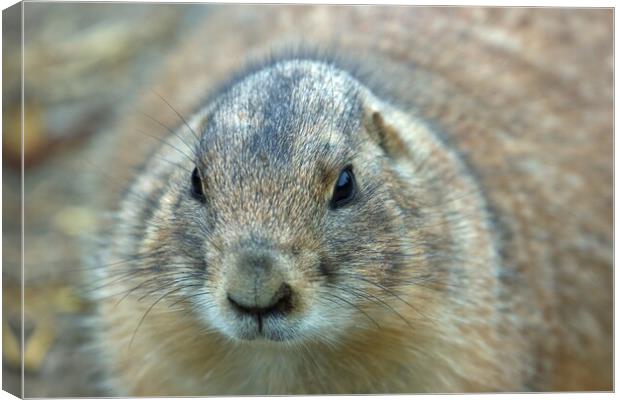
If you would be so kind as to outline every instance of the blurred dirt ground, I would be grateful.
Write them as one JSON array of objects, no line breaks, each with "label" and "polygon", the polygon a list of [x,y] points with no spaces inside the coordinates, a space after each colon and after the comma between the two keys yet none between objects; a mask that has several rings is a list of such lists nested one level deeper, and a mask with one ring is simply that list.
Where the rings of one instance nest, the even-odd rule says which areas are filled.
[{"label": "blurred dirt ground", "polygon": [[[195,26],[193,22],[211,12],[212,6],[202,5],[96,4],[26,3],[24,9],[25,142],[24,207],[25,220],[24,233],[24,337],[24,396],[29,397],[54,397],[95,396],[99,394],[89,360],[79,351],[86,337],[80,323],[87,306],[80,299],[77,288],[80,260],[77,248],[78,240],[94,232],[95,211],[86,202],[76,182],[76,175],[90,168],[95,174],[97,167],[84,158],[89,139],[105,128],[149,79],[149,75],[172,47]],[[19,345],[21,331],[20,244],[20,102],[19,9],[3,11],[4,33],[3,146],[3,389],[20,394],[21,358]]]}]

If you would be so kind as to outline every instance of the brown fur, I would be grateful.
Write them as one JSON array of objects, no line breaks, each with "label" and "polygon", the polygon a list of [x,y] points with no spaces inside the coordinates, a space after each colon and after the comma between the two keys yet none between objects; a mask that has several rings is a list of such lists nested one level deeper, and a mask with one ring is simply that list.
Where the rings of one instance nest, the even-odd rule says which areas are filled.
[{"label": "brown fur", "polygon": [[[222,7],[172,56],[155,81],[154,89],[179,110],[199,110],[188,122],[204,138],[193,161],[179,152],[193,152],[194,137],[162,101],[149,93],[140,105],[164,124],[180,126],[176,134],[164,138],[177,149],[152,141],[132,129],[136,121],[124,122],[98,148],[116,149],[109,173],[123,181],[132,165],[146,161],[120,205],[101,258],[98,279],[107,284],[98,294],[99,315],[94,327],[114,394],[163,395],[513,391],[546,390],[611,390],[612,195],[611,176],[611,11],[605,10],[495,9],[439,9],[404,7]],[[269,113],[254,112],[270,85],[245,86],[220,109],[203,97],[246,59],[303,37],[319,45],[335,44],[349,54],[366,53],[373,78],[361,83],[331,74],[294,62],[283,69],[284,76],[301,68],[310,79],[328,86],[316,94],[306,87],[298,100],[307,95],[305,124],[293,124],[293,170],[278,170],[267,146],[240,165],[251,131],[269,122]],[[246,329],[226,308],[225,291],[230,285],[235,246],[248,238],[249,231],[278,245],[271,250],[296,294],[291,320],[302,321],[318,309],[324,320],[312,319],[318,328],[298,333],[292,341],[240,340],[231,337]],[[333,235],[321,236],[318,221],[329,221],[311,205],[328,198],[339,170],[337,154],[316,153],[316,144],[328,142],[341,152],[350,144],[337,123],[350,105],[345,98],[324,109],[314,99],[336,99],[352,82],[362,104],[353,139],[356,152],[351,156],[360,185],[378,185],[366,204],[368,223],[361,219],[352,225],[358,241],[337,246]],[[365,263],[330,259],[331,274],[366,295],[347,298],[361,308],[324,300],[336,291],[317,271],[320,257],[371,255],[400,253],[392,262],[401,270],[369,257]],[[202,163],[211,212],[185,197],[193,164]],[[203,256],[208,274],[196,287],[177,287],[172,280],[195,275]],[[209,290],[209,307],[195,303],[199,290]],[[234,172],[246,177],[244,191],[231,177]],[[352,270],[372,284],[342,276]],[[114,204],[119,192],[113,189],[105,204]],[[195,248],[179,243],[199,237]],[[141,128],[149,133],[162,128],[152,124]],[[208,224],[208,240],[199,232]]]}]

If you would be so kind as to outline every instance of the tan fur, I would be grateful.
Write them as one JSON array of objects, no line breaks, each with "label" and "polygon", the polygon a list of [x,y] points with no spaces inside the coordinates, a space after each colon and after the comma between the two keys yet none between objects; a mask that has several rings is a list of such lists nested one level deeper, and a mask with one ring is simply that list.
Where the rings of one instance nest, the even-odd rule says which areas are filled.
[{"label": "tan fur", "polygon": [[[231,132],[242,126],[262,126],[264,118],[237,104],[214,116],[214,102],[201,103],[205,93],[242,64],[242,60],[303,37],[320,45],[336,43],[350,54],[367,53],[378,78],[401,103],[395,104],[355,80],[363,107],[358,136],[363,139],[353,161],[361,183],[380,179],[389,199],[383,204],[387,217],[405,224],[398,239],[383,244],[380,231],[376,236],[377,249],[402,251],[410,258],[403,276],[370,262],[359,273],[375,285],[348,282],[383,303],[354,299],[372,320],[355,308],[326,302],[326,284],[315,274],[322,243],[310,230],[303,201],[287,203],[280,193],[290,187],[296,198],[328,199],[339,169],[330,168],[332,160],[316,161],[327,173],[315,176],[315,164],[307,164],[298,175],[283,173],[247,183],[260,200],[244,200],[226,180],[243,145],[220,133],[228,151],[206,150],[201,156],[212,169],[205,190],[221,194],[213,206],[221,213],[205,251],[211,273],[199,290],[208,288],[212,309],[192,309],[191,290],[175,290],[152,271],[119,279],[114,274],[147,265],[129,256],[156,252],[162,244],[173,246],[178,230],[192,226],[171,223],[170,218],[189,181],[189,172],[161,160],[161,156],[191,171],[195,164],[172,146],[185,151],[194,136],[161,100],[148,93],[140,105],[167,125],[179,127],[156,152],[133,182],[131,194],[122,199],[101,262],[98,278],[108,284],[97,293],[98,318],[94,327],[112,393],[132,395],[467,392],[472,391],[611,390],[611,248],[611,12],[602,10],[490,9],[438,9],[391,7],[222,7],[171,57],[152,87],[186,115],[196,110],[188,124],[198,133],[217,122]],[[289,319],[309,324],[296,340],[286,342],[234,340],[236,319],[226,307],[225,292],[233,279],[228,252],[248,234],[247,226],[278,244],[278,261],[298,296]],[[121,150],[98,155],[110,159],[110,176],[130,177],[128,166],[146,161],[157,143],[134,131],[135,118],[121,123],[99,148]],[[336,148],[344,146],[342,133],[318,119],[302,129],[292,147],[303,165],[314,144],[329,141]],[[134,233],[143,199],[159,193],[149,225]],[[166,258],[176,278],[193,271],[182,253]],[[275,155],[258,154],[256,171],[267,170]],[[330,87],[345,88],[351,76],[334,74]],[[322,74],[313,64],[303,65],[310,83]],[[394,275],[402,280],[390,293],[382,289]],[[289,207],[298,214],[293,219],[275,211]],[[119,191],[113,190],[105,203],[114,207]],[[340,92],[323,91],[325,98],[337,98]],[[342,110],[332,107],[325,114],[339,116]],[[315,182],[308,193],[303,191],[303,182]],[[378,228],[370,223],[360,235]],[[405,210],[419,210],[415,220]],[[425,285],[422,271],[433,277]],[[320,106],[309,99],[308,109]],[[382,145],[389,157],[380,158]],[[153,124],[141,128],[153,133]]]}]

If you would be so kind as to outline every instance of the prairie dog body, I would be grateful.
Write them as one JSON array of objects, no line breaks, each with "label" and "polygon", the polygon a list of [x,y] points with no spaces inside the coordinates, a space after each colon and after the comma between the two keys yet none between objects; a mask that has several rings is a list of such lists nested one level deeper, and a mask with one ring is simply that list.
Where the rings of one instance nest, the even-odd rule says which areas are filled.
[{"label": "prairie dog body", "polygon": [[[611,153],[610,65],[581,59],[570,68],[548,63],[552,56],[569,61],[575,51],[609,56],[605,31],[591,30],[583,41],[561,41],[591,19],[610,24],[608,13],[550,10],[449,10],[406,8],[227,8],[222,11],[164,67],[155,88],[175,109],[196,111],[183,123],[167,108],[178,127],[157,144],[121,124],[118,135],[108,139],[111,147],[131,149],[131,157],[120,152],[110,174],[128,177],[129,165],[142,164],[120,202],[99,257],[96,278],[105,283],[96,297],[98,308],[95,330],[111,388],[121,395],[163,395],[438,392],[611,389]],[[262,55],[281,38],[292,40],[307,31],[318,44],[334,42],[350,55],[360,50],[372,57],[352,62],[295,52],[251,67],[205,99],[246,55]],[[204,37],[217,37],[232,20],[248,23],[238,37],[226,36],[216,44],[204,44]],[[163,125],[173,125],[163,112],[145,100]],[[379,28],[369,23],[378,18],[390,22]],[[228,53],[225,61],[205,54]]]}]

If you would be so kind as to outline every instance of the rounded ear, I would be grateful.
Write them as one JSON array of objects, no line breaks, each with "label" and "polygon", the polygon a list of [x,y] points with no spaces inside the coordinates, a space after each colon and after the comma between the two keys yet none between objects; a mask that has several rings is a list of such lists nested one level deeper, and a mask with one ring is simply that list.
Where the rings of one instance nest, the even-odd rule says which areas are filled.
[{"label": "rounded ear", "polygon": [[403,112],[367,93],[363,106],[363,115],[364,127],[373,140],[384,150],[387,155],[394,157],[404,156],[407,152],[407,148],[405,136],[407,135],[407,127],[411,128],[411,124],[408,117]]}]

